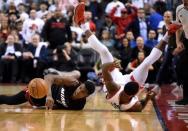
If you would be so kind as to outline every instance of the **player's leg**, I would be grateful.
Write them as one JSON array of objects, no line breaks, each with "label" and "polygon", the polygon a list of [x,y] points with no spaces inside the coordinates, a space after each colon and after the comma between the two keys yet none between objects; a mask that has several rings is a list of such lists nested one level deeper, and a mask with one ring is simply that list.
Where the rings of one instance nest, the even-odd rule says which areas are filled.
[{"label": "player's leg", "polygon": [[107,48],[107,47],[102,44],[90,30],[89,23],[85,23],[84,14],[85,8],[85,4],[82,2],[80,3],[76,6],[74,13],[74,15],[73,19],[75,24],[79,25],[86,35],[88,39],[88,41],[91,46],[91,48],[92,48],[99,53],[101,58],[102,64],[110,62],[113,62],[114,60],[112,55]]},{"label": "player's leg", "polygon": [[155,62],[161,57],[162,51],[165,47],[166,43],[168,43],[168,41],[169,37],[173,34],[180,28],[181,28],[181,25],[180,25],[176,23],[172,23],[172,24],[168,26],[168,30],[165,35],[156,47],[154,48],[153,49],[148,57],[146,57],[146,59],[131,73],[136,81],[140,84],[143,85],[145,82],[147,78],[148,74],[148,70],[149,66],[153,64]]},{"label": "player's leg", "polygon": [[149,56],[147,56],[143,62],[134,70],[131,74],[135,80],[136,81],[141,85],[143,85],[145,82],[147,78],[149,70],[149,67],[153,64],[161,57],[163,49],[164,49],[169,37],[167,33],[166,34],[163,38],[159,43],[160,44],[155,45],[157,46],[153,48]]},{"label": "player's leg", "polygon": [[[83,2],[82,4],[81,2],[76,8],[74,13],[74,18],[73,18],[75,23],[80,26],[83,31],[88,39],[88,43],[90,44],[91,48],[95,50],[95,51],[99,53],[101,60],[102,64],[107,63],[113,62],[114,60],[114,59],[112,55],[109,51],[106,46],[104,46],[90,30],[89,26],[89,22],[85,23],[84,16],[84,10],[83,10],[84,8],[85,10]],[[117,68],[113,70],[110,74],[112,78],[116,83],[117,84],[119,84],[119,82],[115,80],[118,79],[119,79],[119,80],[124,78],[123,76]],[[109,86],[107,90],[110,91],[112,87]],[[103,71],[103,75],[109,75],[109,71],[108,73],[107,71],[108,74],[104,74],[104,72]]]},{"label": "player's leg", "polygon": [[4,95],[0,95],[0,104],[15,105],[21,104],[27,102],[27,99],[25,97],[25,91],[22,91],[18,93],[18,94],[10,96]]}]

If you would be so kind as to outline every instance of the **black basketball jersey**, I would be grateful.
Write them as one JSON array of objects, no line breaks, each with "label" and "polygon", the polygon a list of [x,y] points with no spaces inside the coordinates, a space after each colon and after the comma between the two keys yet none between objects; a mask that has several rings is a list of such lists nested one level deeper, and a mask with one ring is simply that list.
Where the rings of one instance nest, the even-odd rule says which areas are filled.
[{"label": "black basketball jersey", "polygon": [[86,98],[75,100],[72,99],[72,96],[74,92],[77,88],[79,86],[73,87],[68,87],[60,86],[60,87],[55,85],[51,85],[53,86],[52,89],[52,96],[54,100],[55,108],[60,109],[75,110],[79,110],[83,109],[86,103]]}]

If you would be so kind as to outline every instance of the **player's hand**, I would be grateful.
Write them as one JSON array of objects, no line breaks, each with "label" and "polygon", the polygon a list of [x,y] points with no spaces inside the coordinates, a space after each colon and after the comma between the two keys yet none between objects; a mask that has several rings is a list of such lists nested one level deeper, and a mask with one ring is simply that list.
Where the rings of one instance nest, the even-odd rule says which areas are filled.
[{"label": "player's hand", "polygon": [[177,55],[185,49],[185,48],[182,42],[177,42],[177,47],[174,49],[173,54],[173,55]]},{"label": "player's hand", "polygon": [[52,109],[54,104],[54,101],[52,97],[51,96],[47,96],[46,100],[46,104],[45,105],[47,110]]},{"label": "player's hand", "polygon": [[184,49],[184,47],[183,43],[179,41],[178,43],[177,41],[177,48],[182,49]]},{"label": "player's hand", "polygon": [[154,99],[156,95],[156,93],[152,91],[148,91],[150,92],[147,92],[147,97],[150,101],[150,99]]},{"label": "player's hand", "polygon": [[116,68],[122,69],[121,62],[121,60],[117,59],[115,59],[113,63],[113,66]]},{"label": "player's hand", "polygon": [[152,90],[148,91],[148,94],[147,95],[149,99],[154,99],[157,94],[159,93],[160,89],[160,87],[156,86],[158,87],[154,87]]}]

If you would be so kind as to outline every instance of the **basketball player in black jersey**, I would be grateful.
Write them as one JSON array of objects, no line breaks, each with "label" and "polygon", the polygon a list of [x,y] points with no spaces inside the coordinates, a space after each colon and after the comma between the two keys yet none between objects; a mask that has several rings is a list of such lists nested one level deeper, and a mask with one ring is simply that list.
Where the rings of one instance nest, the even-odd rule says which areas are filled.
[{"label": "basketball player in black jersey", "polygon": [[27,102],[28,102],[33,106],[39,107],[44,106],[48,109],[58,109],[75,110],[79,110],[83,109],[86,103],[86,97],[87,97],[94,92],[95,88],[94,83],[88,80],[81,84],[78,80],[81,74],[77,71],[67,72],[60,72],[55,70],[55,72],[49,72],[53,74],[49,74],[44,76],[45,80],[50,86],[51,97],[48,95],[43,98],[40,99],[36,99],[30,96],[27,88],[14,95],[10,96],[6,95],[0,95],[0,104],[15,105],[21,104]]}]

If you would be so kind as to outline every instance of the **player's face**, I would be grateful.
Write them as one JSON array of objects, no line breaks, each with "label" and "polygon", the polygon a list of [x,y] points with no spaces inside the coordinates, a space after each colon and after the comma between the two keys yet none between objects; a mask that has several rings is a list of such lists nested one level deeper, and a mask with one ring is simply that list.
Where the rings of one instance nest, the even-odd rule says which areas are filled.
[{"label": "player's face", "polygon": [[75,98],[79,99],[84,98],[88,96],[88,92],[85,86],[85,84],[81,84],[75,91],[73,95]]}]

